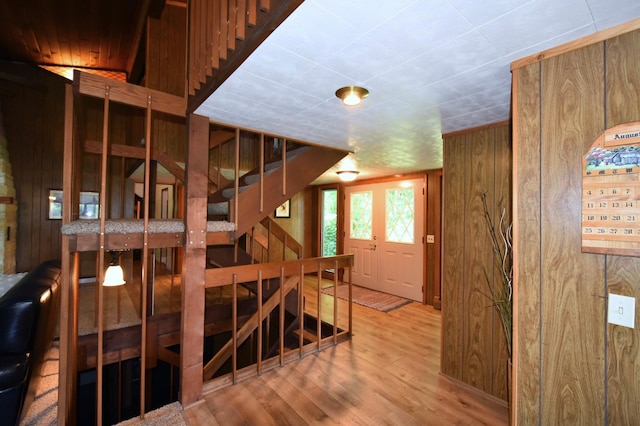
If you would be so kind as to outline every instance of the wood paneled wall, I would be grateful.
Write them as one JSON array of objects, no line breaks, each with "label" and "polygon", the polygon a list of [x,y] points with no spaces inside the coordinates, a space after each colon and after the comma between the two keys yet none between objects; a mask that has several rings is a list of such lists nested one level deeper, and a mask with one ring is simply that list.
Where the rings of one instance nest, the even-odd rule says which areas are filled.
[{"label": "wood paneled wall", "polygon": [[[147,18],[147,36],[145,86],[160,91],[182,97],[186,96],[186,74],[187,60],[186,56],[187,42],[187,13],[186,4],[168,2],[163,8],[159,19]],[[185,120],[162,113],[154,113],[154,123],[153,134],[156,135],[152,148],[162,151],[177,161],[184,162],[186,149],[186,133]]]},{"label": "wood paneled wall", "polygon": [[584,425],[637,424],[640,413],[640,333],[637,327],[632,329],[607,324],[606,312],[608,292],[640,298],[640,258],[581,253],[581,202],[582,158],[597,136],[610,127],[630,121],[640,121],[640,31],[636,30],[617,36],[604,34],[594,42],[593,38],[546,52],[533,60],[514,63],[514,124],[516,274],[515,278],[516,338],[515,380],[517,424],[579,424]]},{"label": "wood paneled wall", "polygon": [[496,224],[500,213],[499,205],[510,206],[511,180],[511,146],[510,127],[507,122],[444,136],[443,199],[442,342],[441,373],[475,387],[491,395],[507,400],[507,352],[506,343],[499,318],[487,295],[489,290],[487,279],[498,279],[495,268],[491,241],[485,220],[481,194],[485,193]]},{"label": "wood paneled wall", "polygon": [[61,220],[48,220],[48,201],[49,189],[62,189],[62,172],[63,154],[62,150],[64,82],[62,78],[32,66],[3,63],[0,67],[4,76],[0,81],[0,97],[18,204],[18,231],[12,234],[12,238],[17,238],[16,272],[31,270],[43,260],[60,258],[61,239],[60,234]]}]

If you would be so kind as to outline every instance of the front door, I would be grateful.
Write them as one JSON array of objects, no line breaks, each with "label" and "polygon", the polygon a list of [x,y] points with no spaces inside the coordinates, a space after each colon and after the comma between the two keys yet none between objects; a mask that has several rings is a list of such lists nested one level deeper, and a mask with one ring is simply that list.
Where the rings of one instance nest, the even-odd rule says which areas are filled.
[{"label": "front door", "polygon": [[355,263],[352,272],[352,280],[354,284],[418,301],[422,301],[423,278],[423,260],[424,210],[423,179],[406,180],[346,187],[345,217],[347,221],[345,228],[345,253],[354,253]]}]

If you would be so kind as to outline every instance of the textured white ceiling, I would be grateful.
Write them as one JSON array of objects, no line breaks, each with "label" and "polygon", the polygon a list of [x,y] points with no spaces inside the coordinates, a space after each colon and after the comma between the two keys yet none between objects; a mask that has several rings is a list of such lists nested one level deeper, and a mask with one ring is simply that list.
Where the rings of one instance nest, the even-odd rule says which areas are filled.
[{"label": "textured white ceiling", "polygon": [[[355,151],[348,158],[360,172],[359,179],[438,168],[442,166],[442,134],[508,119],[510,111],[510,62],[633,19],[640,16],[640,2],[636,0],[417,0],[306,0],[245,62],[196,112],[214,120],[299,140]],[[345,107],[335,95],[336,89],[349,85],[361,85],[371,92],[359,107]],[[345,164],[338,164],[315,182],[324,183],[337,180],[336,171]]]}]

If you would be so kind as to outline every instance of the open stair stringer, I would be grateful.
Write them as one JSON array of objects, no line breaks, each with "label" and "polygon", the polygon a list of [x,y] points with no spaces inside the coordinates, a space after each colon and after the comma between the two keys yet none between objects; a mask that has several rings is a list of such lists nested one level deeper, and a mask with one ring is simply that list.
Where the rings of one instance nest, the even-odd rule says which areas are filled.
[{"label": "open stair stringer", "polygon": [[[253,226],[284,202],[303,189],[340,160],[348,154],[348,152],[331,148],[316,146],[310,146],[287,162],[285,167],[280,167],[264,175],[263,184],[264,191],[261,198],[259,181],[245,187],[243,191],[239,193],[237,202],[238,208],[236,235],[241,235],[245,233]],[[234,199],[230,199],[230,222],[235,218],[233,206],[236,204]]]}]

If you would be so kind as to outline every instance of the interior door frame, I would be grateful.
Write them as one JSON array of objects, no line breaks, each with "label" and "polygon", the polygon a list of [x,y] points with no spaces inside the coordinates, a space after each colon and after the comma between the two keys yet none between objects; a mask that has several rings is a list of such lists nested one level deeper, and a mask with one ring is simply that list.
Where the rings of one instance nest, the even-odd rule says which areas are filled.
[{"label": "interior door frame", "polygon": [[[339,191],[338,208],[341,226],[341,233],[342,237],[338,239],[343,241],[346,236],[345,231],[345,222],[349,219],[345,217],[345,188],[351,186],[365,185],[398,181],[413,179],[423,179],[422,187],[424,192],[423,203],[424,212],[423,217],[423,235],[419,236],[423,242],[423,264],[422,279],[423,283],[422,292],[422,303],[433,305],[433,300],[427,299],[427,294],[431,292],[426,288],[430,285],[436,284],[427,282],[427,251],[426,236],[429,231],[427,227],[428,221],[428,211],[427,183],[428,173],[426,172],[404,174],[399,176],[392,176],[354,181],[346,183],[340,183],[341,191]],[[342,243],[339,253],[343,253],[344,247]],[[440,284],[438,281],[437,285],[439,289]]]},{"label": "interior door frame", "polygon": [[[344,253],[344,239],[340,236],[344,235],[344,185],[337,183],[331,183],[333,184],[318,185],[316,197],[317,201],[317,210],[316,215],[317,219],[316,228],[317,241],[316,254],[318,257],[322,251],[322,195],[324,190],[337,189],[337,214],[336,247],[337,254],[341,254]],[[333,281],[333,273],[329,271],[323,271],[322,277]],[[338,279],[342,280],[343,276],[339,276]]]}]

